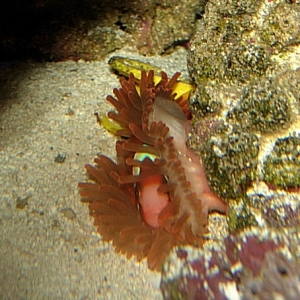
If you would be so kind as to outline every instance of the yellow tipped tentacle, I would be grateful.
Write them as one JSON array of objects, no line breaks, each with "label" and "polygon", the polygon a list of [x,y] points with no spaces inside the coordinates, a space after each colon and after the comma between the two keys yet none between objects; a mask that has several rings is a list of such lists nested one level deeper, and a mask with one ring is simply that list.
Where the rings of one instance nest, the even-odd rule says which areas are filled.
[{"label": "yellow tipped tentacle", "polygon": [[[147,63],[143,62],[139,60],[131,59],[118,56],[114,56],[110,58],[109,63],[110,66],[121,75],[128,77],[130,73],[132,73],[138,86],[141,76],[141,71],[144,70],[148,72],[152,69],[154,72],[154,83],[157,84],[161,79],[160,75],[162,70],[159,68]],[[192,91],[196,88],[189,82],[179,78],[178,82],[174,88],[174,92],[177,94],[176,99],[182,96],[187,99],[191,91]]]},{"label": "yellow tipped tentacle", "polygon": [[[134,75],[137,91],[139,94],[139,83],[141,76],[141,71],[144,70],[148,72],[151,70],[154,70],[154,83],[157,84],[161,79],[160,75],[162,70],[150,64],[143,62],[139,60],[131,59],[118,56],[112,56],[109,61],[109,65],[121,75],[128,77],[131,72]],[[183,80],[179,79],[175,86],[173,90],[177,94],[175,100],[181,97],[185,100],[188,100],[189,95],[195,88],[191,83]],[[123,129],[118,123],[110,119],[106,115],[102,115],[99,119],[100,119],[100,124],[111,133],[116,134],[117,131]]]}]

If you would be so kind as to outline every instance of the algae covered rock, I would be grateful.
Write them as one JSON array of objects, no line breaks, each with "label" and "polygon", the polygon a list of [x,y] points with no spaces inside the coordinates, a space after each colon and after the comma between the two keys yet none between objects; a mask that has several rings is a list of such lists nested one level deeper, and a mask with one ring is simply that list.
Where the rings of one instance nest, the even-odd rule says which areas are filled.
[{"label": "algae covered rock", "polygon": [[256,1],[251,0],[239,1],[233,0],[224,2],[220,0],[210,0],[207,4],[202,22],[198,25],[198,30],[192,41],[188,64],[190,72],[196,83],[202,83],[211,80],[215,80],[219,82],[249,83],[249,81],[266,75],[279,65],[274,56],[282,56],[294,51],[293,47],[298,47],[300,32],[299,27],[300,9],[298,5],[288,1],[266,1],[262,0]]},{"label": "algae covered rock", "polygon": [[[260,223],[247,195],[257,183],[262,181],[274,189],[299,188],[299,156],[297,143],[300,133],[300,28],[299,30],[300,8],[299,3],[281,0],[276,1],[250,0],[240,1],[232,0],[228,1],[212,0],[207,2],[205,12],[192,41],[188,59],[189,72],[197,84],[197,88],[191,102],[195,117],[194,123],[195,131],[201,138],[195,135],[190,140],[191,145],[200,152],[212,189],[229,204],[228,222],[232,230],[240,230],[244,227]],[[201,125],[207,122],[215,123],[217,129],[212,130],[202,138],[204,129]],[[278,148],[285,149],[289,146],[293,148],[290,152],[278,154]]]},{"label": "algae covered rock", "polygon": [[262,132],[271,132],[277,129],[280,129],[288,127],[291,119],[290,105],[288,95],[283,91],[269,79],[249,85],[244,88],[238,103],[227,115],[227,120],[230,122],[238,123],[241,127],[253,129]]},{"label": "algae covered rock", "polygon": [[290,137],[280,138],[276,141],[273,149],[264,162],[264,177],[263,177],[265,181],[276,186],[280,186],[284,188],[295,187],[300,187],[300,136],[288,136]]},{"label": "algae covered rock", "polygon": [[257,158],[259,151],[259,137],[253,133],[245,132],[238,126],[234,126],[230,127],[222,126],[204,143],[201,154],[202,159],[205,166],[209,165],[209,168],[206,168],[206,173],[214,190],[224,199],[238,199],[245,194],[248,186],[257,176]]},{"label": "algae covered rock", "polygon": [[14,0],[12,6],[9,0],[5,0],[0,6],[0,53],[3,60],[7,60],[26,57],[54,61],[71,59],[76,60],[101,60],[110,53],[125,46],[129,46],[144,54],[160,54],[172,51],[177,44],[186,44],[193,35],[197,16],[203,9],[204,1],[184,0],[165,0],[161,1],[153,0],[138,1],[82,0],[71,1],[67,0],[58,1],[48,0],[23,1]]},{"label": "algae covered rock", "polygon": [[[299,266],[300,256],[299,247],[300,197],[299,193],[300,135],[300,89],[299,2],[292,1],[212,0],[207,2],[203,19],[191,44],[188,63],[190,74],[198,85],[191,102],[194,113],[194,133],[190,140],[190,145],[200,153],[212,189],[228,203],[228,212],[226,216],[227,230],[218,240],[213,235],[217,230],[211,231],[203,249],[182,247],[173,251],[164,264],[161,287],[165,299],[298,299],[300,295]],[[209,229],[218,225],[212,213],[209,217]]]}]

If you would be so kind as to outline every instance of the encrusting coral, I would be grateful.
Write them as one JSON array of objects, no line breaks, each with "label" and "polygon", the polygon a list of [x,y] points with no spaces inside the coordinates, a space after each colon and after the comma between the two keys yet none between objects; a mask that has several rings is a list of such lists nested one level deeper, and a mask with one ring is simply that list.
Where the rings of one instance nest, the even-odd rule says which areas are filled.
[{"label": "encrusting coral", "polygon": [[128,80],[121,78],[121,89],[114,89],[115,97],[108,96],[107,100],[117,109],[108,113],[109,118],[120,124],[121,128],[116,134],[122,138],[116,143],[117,163],[102,155],[95,159],[96,166],[87,165],[86,169],[94,183],[79,183],[80,194],[89,204],[89,208],[99,232],[105,240],[112,241],[116,251],[126,254],[128,258],[135,254],[139,261],[147,256],[149,268],[159,270],[166,255],[176,245],[190,244],[196,246],[201,246],[204,240],[204,236],[207,231],[207,215],[210,210],[217,210],[224,213],[227,208],[220,198],[211,192],[200,160],[186,146],[186,140],[190,125],[191,114],[188,108],[187,100],[179,97],[175,102],[176,93],[173,91],[180,73],[175,73],[170,80],[163,71],[161,75],[161,81],[155,85],[153,79],[154,71],[147,73],[142,71],[138,92],[132,73]]}]

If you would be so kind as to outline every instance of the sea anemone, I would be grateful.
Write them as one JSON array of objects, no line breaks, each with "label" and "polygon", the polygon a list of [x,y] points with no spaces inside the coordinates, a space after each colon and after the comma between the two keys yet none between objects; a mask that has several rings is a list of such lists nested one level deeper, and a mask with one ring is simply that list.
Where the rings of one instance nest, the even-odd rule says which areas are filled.
[{"label": "sea anemone", "polygon": [[147,256],[149,269],[160,269],[165,256],[173,246],[178,245],[191,244],[197,246],[202,245],[207,228],[207,215],[209,211],[216,210],[226,213],[226,206],[219,197],[211,192],[200,160],[186,146],[187,135],[190,128],[191,114],[186,100],[180,97],[175,100],[176,95],[173,91],[180,73],[175,73],[170,80],[163,71],[161,75],[161,81],[155,85],[153,79],[154,71],[147,73],[142,71],[138,92],[132,73],[128,80],[120,78],[121,88],[113,90],[115,97],[108,95],[107,100],[117,109],[108,113],[108,117],[118,123],[121,127],[116,134],[122,138],[116,143],[117,163],[102,155],[95,159],[96,166],[86,165],[86,169],[94,183],[79,183],[80,195],[89,203],[89,208],[99,232],[105,240],[112,241],[116,251],[126,254],[128,258],[134,255],[140,260]]}]

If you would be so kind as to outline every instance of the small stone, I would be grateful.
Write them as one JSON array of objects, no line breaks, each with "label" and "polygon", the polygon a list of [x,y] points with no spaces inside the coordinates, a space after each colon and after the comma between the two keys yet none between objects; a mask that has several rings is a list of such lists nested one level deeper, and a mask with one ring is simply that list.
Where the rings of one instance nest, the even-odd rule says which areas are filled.
[{"label": "small stone", "polygon": [[72,220],[76,218],[76,214],[73,209],[69,208],[64,208],[60,210],[61,214],[62,212],[64,216],[69,219]]},{"label": "small stone", "polygon": [[29,197],[28,196],[24,198],[22,198],[19,196],[18,198],[17,196],[16,204],[16,208],[20,209],[24,209],[26,205],[27,206],[28,205],[28,201]]},{"label": "small stone", "polygon": [[66,155],[62,153],[60,153],[55,157],[54,161],[57,163],[63,163],[65,161],[66,157]]}]

